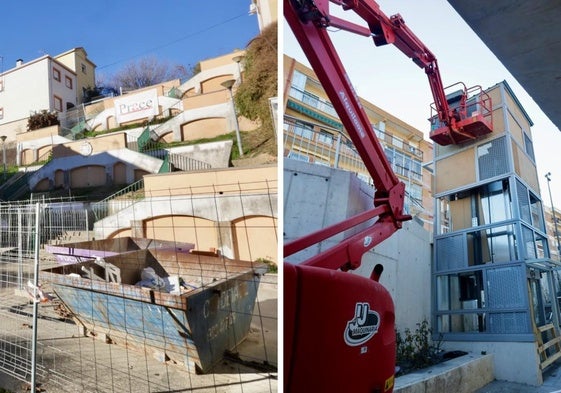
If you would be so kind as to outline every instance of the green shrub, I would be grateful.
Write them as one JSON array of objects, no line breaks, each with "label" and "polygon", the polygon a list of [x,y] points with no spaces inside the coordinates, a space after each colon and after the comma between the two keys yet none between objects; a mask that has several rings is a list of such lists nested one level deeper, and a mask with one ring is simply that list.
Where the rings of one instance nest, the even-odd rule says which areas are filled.
[{"label": "green shrub", "polygon": [[425,319],[421,323],[417,323],[417,327],[413,333],[409,328],[405,329],[403,334],[396,330],[396,343],[397,353],[396,355],[397,363],[403,369],[407,370],[414,369],[418,369],[430,366],[440,361],[441,345],[442,341],[440,337],[437,342],[433,342],[431,338],[432,334],[432,330]]}]

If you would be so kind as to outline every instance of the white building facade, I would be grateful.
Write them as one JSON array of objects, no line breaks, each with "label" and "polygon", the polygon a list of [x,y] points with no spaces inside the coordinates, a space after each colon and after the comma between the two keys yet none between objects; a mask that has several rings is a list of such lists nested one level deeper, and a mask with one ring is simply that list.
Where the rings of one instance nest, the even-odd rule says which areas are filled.
[{"label": "white building facade", "polygon": [[[58,112],[60,119],[69,110],[82,102],[83,93],[86,88],[95,86],[95,65],[89,61],[83,48],[76,48],[61,55],[62,62],[53,57],[46,55],[28,62],[17,60],[15,67],[4,72],[0,76],[0,135],[6,136],[6,142],[15,141],[16,135],[27,131],[27,120],[31,114],[45,110]],[[78,65],[81,69],[77,70],[70,67]],[[73,62],[69,60],[72,57],[79,59]],[[78,77],[77,72],[85,74]]]}]

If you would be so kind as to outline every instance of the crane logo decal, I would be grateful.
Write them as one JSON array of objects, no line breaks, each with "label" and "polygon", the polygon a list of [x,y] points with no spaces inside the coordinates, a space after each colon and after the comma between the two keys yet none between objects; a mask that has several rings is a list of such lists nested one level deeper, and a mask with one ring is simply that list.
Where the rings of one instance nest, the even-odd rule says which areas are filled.
[{"label": "crane logo decal", "polygon": [[378,331],[380,323],[380,316],[376,311],[370,310],[369,303],[356,303],[355,310],[355,314],[353,319],[347,322],[344,334],[345,343],[350,346],[355,346],[362,345],[374,336]]}]

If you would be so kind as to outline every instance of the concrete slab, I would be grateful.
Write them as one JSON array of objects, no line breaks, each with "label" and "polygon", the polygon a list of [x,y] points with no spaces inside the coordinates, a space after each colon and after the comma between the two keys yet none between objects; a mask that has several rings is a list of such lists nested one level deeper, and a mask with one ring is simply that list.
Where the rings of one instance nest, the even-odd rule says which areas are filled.
[{"label": "concrete slab", "polygon": [[492,355],[484,355],[468,354],[413,373],[407,374],[396,379],[394,393],[426,393],[443,392],[470,393],[488,384],[494,379],[493,368],[493,360]]},{"label": "concrete slab", "polygon": [[544,373],[543,377],[544,381],[543,385],[537,387],[524,384],[502,381],[494,381],[473,393],[561,393],[561,361],[558,361],[549,367]]}]

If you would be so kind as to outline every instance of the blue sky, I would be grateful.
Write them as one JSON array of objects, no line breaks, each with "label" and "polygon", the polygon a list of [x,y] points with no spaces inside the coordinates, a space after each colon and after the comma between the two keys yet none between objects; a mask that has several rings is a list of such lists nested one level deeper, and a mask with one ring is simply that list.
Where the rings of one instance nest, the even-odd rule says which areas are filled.
[{"label": "blue sky", "polygon": [[[533,122],[532,132],[542,199],[546,205],[551,206],[545,174],[551,172],[551,191],[555,208],[561,209],[561,166],[559,162],[559,151],[561,147],[561,132],[545,115],[524,89],[449,4],[446,0],[376,0],[382,11],[388,16],[399,13],[410,28],[436,56],[445,87],[462,80],[467,86],[481,85],[484,89],[506,80]],[[341,31],[335,32],[331,36],[355,89],[359,95],[425,133],[425,139],[428,139],[429,124],[427,120],[430,114],[429,106],[433,101],[428,81],[424,72],[394,46],[375,47],[371,39]],[[304,63],[308,64],[288,26],[284,22],[284,53]],[[353,13],[338,11],[337,15],[348,19],[353,17]],[[341,7],[331,5],[332,12],[336,13]]]},{"label": "blue sky", "polygon": [[36,0],[4,2],[2,9],[3,18],[0,27],[0,37],[4,37],[0,46],[0,55],[3,59],[3,70],[13,68],[18,58],[28,61],[46,54],[54,56],[75,47],[84,47],[89,57],[97,66],[97,74],[112,75],[124,65],[141,57],[154,56],[171,63],[191,67],[201,60],[225,54],[235,49],[243,49],[253,37],[259,33],[257,16],[248,14],[250,0],[203,1],[172,0],[152,1],[141,0],[135,1],[126,0],[120,1],[99,0],[84,2],[61,0],[52,1]]}]

